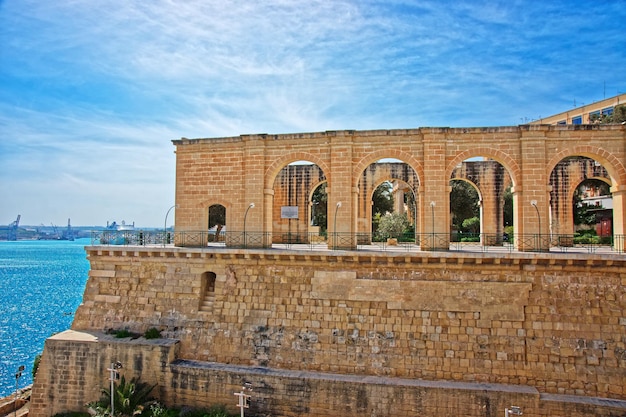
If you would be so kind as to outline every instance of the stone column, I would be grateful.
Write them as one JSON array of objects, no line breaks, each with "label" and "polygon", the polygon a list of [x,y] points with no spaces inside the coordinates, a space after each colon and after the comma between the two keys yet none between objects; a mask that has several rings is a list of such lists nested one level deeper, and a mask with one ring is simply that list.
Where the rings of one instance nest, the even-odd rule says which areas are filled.
[{"label": "stone column", "polygon": [[613,204],[613,224],[614,246],[617,251],[622,252],[626,250],[626,205],[626,185],[617,185],[610,188],[612,194]]},{"label": "stone column", "polygon": [[518,249],[525,251],[546,251],[550,249],[548,176],[545,169],[547,165],[545,143],[545,131],[528,126],[529,130],[522,130],[520,144],[523,157],[522,166],[522,180],[525,191],[522,198],[518,198],[515,207],[515,216],[518,221],[515,230],[516,240],[520,240]]},{"label": "stone column", "polygon": [[450,242],[449,226],[450,222],[449,197],[450,191],[449,178],[446,174],[446,146],[445,135],[446,129],[436,128],[424,129],[424,196],[420,199],[422,218],[420,224],[426,226],[420,228],[422,232],[422,250],[448,250]]},{"label": "stone column", "polygon": [[352,184],[352,137],[350,132],[327,132],[330,144],[331,174],[331,191],[328,196],[329,222],[328,226],[329,234],[329,247],[336,249],[352,249],[356,247],[355,230],[356,221],[354,196]]}]

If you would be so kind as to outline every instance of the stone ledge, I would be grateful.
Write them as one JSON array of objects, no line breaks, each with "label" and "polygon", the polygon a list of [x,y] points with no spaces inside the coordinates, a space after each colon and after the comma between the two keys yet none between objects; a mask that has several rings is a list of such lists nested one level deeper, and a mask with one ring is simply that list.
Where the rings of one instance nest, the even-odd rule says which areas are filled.
[{"label": "stone ledge", "polygon": [[320,380],[336,382],[344,382],[358,384],[413,387],[419,388],[473,391],[482,391],[502,392],[537,396],[541,395],[535,388],[527,386],[491,383],[478,383],[447,381],[439,381],[359,375],[338,374],[304,371],[293,371],[289,370],[228,364],[187,360],[180,359],[173,362],[169,366],[183,368],[209,370],[254,376],[267,376],[285,378]]},{"label": "stone ledge", "polygon": [[582,404],[592,406],[597,406],[615,408],[621,410],[626,411],[626,401],[622,400],[596,397],[587,397],[570,395],[554,394],[540,394],[540,400],[548,402],[571,403]]},{"label": "stone ledge", "polygon": [[626,268],[626,257],[609,254],[577,253],[564,253],[550,252],[546,253],[524,252],[423,252],[396,252],[348,251],[265,249],[237,249],[209,247],[205,248],[179,247],[134,247],[86,246],[87,255],[123,257],[182,258],[248,260],[296,261],[302,262],[320,260],[325,262],[374,264],[378,263],[407,264],[431,264],[437,267],[444,265],[480,266],[482,268],[495,267],[493,268],[511,267],[520,269],[542,267],[551,268],[560,267],[565,269],[585,267],[594,269],[603,268]]}]

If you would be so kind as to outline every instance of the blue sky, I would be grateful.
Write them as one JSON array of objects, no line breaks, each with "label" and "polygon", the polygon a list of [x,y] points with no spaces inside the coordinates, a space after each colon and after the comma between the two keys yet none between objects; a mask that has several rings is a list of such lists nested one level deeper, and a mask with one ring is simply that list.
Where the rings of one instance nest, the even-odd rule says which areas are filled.
[{"label": "blue sky", "polygon": [[0,224],[8,224],[20,213],[24,225],[50,224],[101,225],[112,220],[134,222],[139,226],[160,226],[175,197],[175,154],[171,139],[238,135],[252,133],[286,133],[348,129],[397,129],[431,126],[497,126],[516,125],[626,91],[626,1],[509,1],[235,0],[161,0],[139,1],[117,0],[0,0]]}]

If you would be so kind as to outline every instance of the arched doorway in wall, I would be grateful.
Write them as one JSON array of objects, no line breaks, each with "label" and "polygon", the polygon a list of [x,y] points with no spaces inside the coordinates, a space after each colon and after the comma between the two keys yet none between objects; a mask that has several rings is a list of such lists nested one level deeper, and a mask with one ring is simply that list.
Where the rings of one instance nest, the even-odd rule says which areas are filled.
[{"label": "arched doorway in wall", "polygon": [[215,204],[208,207],[208,242],[223,242],[225,237],[226,229],[226,210],[225,206],[219,204]]},{"label": "arched doorway in wall", "polygon": [[200,293],[201,295],[199,303],[198,311],[208,312],[212,312],[215,298],[216,273],[209,271],[207,271],[201,274],[201,284]]},{"label": "arched doorway in wall", "polygon": [[[382,158],[366,166],[359,177],[356,227],[358,244],[368,244],[374,241],[386,240],[390,230],[401,238],[406,237],[414,241],[419,230],[417,221],[418,215],[418,201],[419,178],[414,169],[408,164],[401,160],[393,158]],[[397,230],[402,224],[392,227],[388,231],[384,226],[385,233],[379,233],[379,227],[381,223],[402,223],[406,226],[401,233]]]},{"label": "arched doorway in wall", "polygon": [[327,237],[328,223],[327,209],[328,201],[328,196],[326,190],[327,182],[322,182],[314,188],[311,194],[309,206],[310,208],[310,223],[308,231],[310,240],[316,243],[325,241]]},{"label": "arched doorway in wall", "polygon": [[450,181],[451,190],[450,193],[450,223],[451,240],[454,242],[480,242],[481,238],[481,199],[478,188],[470,181],[458,179]]},{"label": "arched doorway in wall", "polygon": [[[509,172],[500,162],[488,157],[475,156],[466,159],[456,165],[452,170],[450,177],[451,240],[456,241],[475,241],[487,246],[500,245],[509,240],[509,236],[513,231],[513,221],[514,215],[511,189],[512,181]],[[509,198],[507,206],[507,195]]]},{"label": "arched doorway in wall", "polygon": [[557,238],[560,245],[566,245],[573,244],[573,237],[578,231],[585,230],[588,235],[593,233],[596,229],[596,215],[605,226],[600,228],[601,235],[612,235],[612,223],[613,207],[610,189],[612,183],[607,169],[599,162],[589,157],[581,156],[570,156],[560,160],[552,170],[550,174],[550,233],[553,238]]},{"label": "arched doorway in wall", "polygon": [[373,241],[384,241],[388,239],[395,239],[402,242],[415,242],[416,237],[415,233],[417,221],[416,198],[413,190],[406,182],[396,179],[384,181],[377,186],[372,193],[371,201],[372,209],[371,233]]},{"label": "arched doorway in wall", "polygon": [[589,243],[610,244],[613,233],[613,204],[610,189],[610,184],[604,179],[591,178],[581,182],[574,192],[572,204],[574,226],[577,237],[582,243]]},{"label": "arched doorway in wall", "polygon": [[322,229],[326,230],[327,209],[326,178],[322,169],[313,162],[302,160],[290,163],[282,168],[275,178],[273,186],[272,223],[272,243],[310,243],[312,236],[319,236]]}]

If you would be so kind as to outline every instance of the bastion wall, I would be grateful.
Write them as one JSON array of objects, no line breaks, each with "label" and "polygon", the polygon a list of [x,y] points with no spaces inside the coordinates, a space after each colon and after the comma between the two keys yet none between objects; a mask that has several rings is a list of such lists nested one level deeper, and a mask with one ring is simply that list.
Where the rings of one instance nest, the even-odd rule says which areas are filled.
[{"label": "bastion wall", "polygon": [[[626,258],[603,255],[539,253],[492,254],[452,252],[430,253],[304,252],[299,251],[88,246],[87,251],[91,268],[82,303],[76,313],[71,332],[51,337],[46,343],[41,367],[34,385],[31,415],[46,416],[99,399],[99,389],[106,387],[110,362],[121,361],[127,374],[158,385],[155,395],[169,406],[223,403],[236,412],[234,394],[246,382],[252,382],[255,412],[259,415],[310,416],[347,415],[456,415],[499,416],[507,405],[521,405],[526,415],[609,415],[626,415]],[[160,329],[164,339],[124,341],[103,334],[108,329],[126,329],[140,333],[152,327]]]}]

